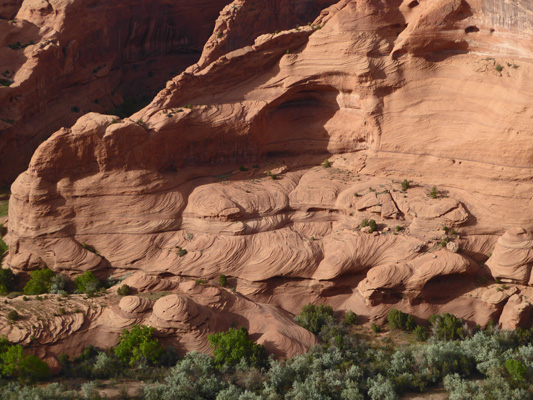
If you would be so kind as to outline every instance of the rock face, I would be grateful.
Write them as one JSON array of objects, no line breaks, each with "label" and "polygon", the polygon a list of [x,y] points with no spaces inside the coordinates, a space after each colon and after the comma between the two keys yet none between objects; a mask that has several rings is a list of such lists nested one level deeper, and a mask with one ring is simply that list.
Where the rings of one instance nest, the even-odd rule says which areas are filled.
[{"label": "rock face", "polygon": [[[342,0],[326,9],[308,25],[278,32],[273,23],[285,15],[269,2],[238,1],[224,8],[198,62],[170,81],[146,108],[118,122],[113,117],[88,112],[71,128],[60,129],[37,149],[26,172],[13,183],[9,219],[10,252],[6,263],[20,271],[43,265],[73,275],[85,270],[119,274],[138,270],[153,275],[215,279],[222,273],[235,280],[236,290],[267,308],[276,306],[294,313],[308,302],[324,302],[378,321],[393,306],[425,317],[444,310],[480,324],[499,318],[506,300],[474,284],[492,274],[525,285],[530,277],[529,241],[517,228],[533,228],[531,136],[533,6],[527,1],[414,1]],[[150,323],[163,329],[179,329],[196,318],[218,321],[203,305],[181,294],[156,301]],[[512,306],[502,321],[511,321],[529,312]],[[258,15],[262,11],[255,33],[271,32],[256,36],[243,27]],[[498,236],[510,229],[497,243],[487,268],[483,266]],[[403,178],[411,182],[407,191],[401,186]],[[293,2],[305,8],[310,2]],[[90,244],[99,254],[87,250]]]},{"label": "rock face", "polygon": [[531,268],[533,264],[533,233],[521,228],[514,228],[507,231],[499,239],[495,246],[494,251],[487,264],[493,276],[503,281],[533,285],[533,278],[531,275]]},{"label": "rock face", "polygon": [[[281,30],[313,20],[323,8],[334,1],[284,0],[254,2],[255,6],[236,1],[229,5],[230,0],[173,1],[161,0],[146,2],[135,0],[120,0],[113,3],[57,0],[43,2],[39,0],[3,2],[0,7],[0,40],[0,133],[0,185],[11,183],[27,166],[33,152],[41,142],[62,126],[71,126],[84,112],[106,112],[116,109],[119,114],[128,115],[147,103],[166,81],[197,61],[202,65],[214,58],[252,43],[256,35],[276,30]],[[203,46],[209,40],[208,49],[199,61]],[[222,14],[213,32],[220,10],[227,5]]]}]

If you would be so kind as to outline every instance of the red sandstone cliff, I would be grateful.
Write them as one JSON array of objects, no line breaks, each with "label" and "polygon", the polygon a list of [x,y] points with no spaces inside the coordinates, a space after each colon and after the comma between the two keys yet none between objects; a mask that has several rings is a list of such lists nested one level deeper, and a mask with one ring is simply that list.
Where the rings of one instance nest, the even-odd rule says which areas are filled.
[{"label": "red sandstone cliff", "polygon": [[[176,1],[161,0],[148,2],[133,0],[116,1],[111,3],[55,0],[47,2],[26,0],[0,3],[0,66],[2,85],[0,89],[0,185],[11,183],[19,173],[26,169],[31,155],[40,143],[62,126],[71,126],[83,113],[109,111],[121,106],[119,113],[130,113],[151,98],[168,80],[199,60],[202,49],[211,34],[220,11],[230,0]],[[244,15],[238,12],[241,5],[237,2],[225,9],[229,26],[243,26],[223,36],[218,47],[211,57],[248,45],[257,35],[273,29],[286,29],[304,21],[312,20],[329,1],[267,1],[267,10],[263,10],[262,5]],[[216,29],[221,32],[228,30],[219,24]],[[201,62],[205,62],[206,52]]]},{"label": "red sandstone cliff", "polygon": [[[90,269],[121,274],[136,270],[185,282],[192,277],[216,278],[221,272],[235,279],[238,291],[258,302],[272,304],[295,313],[308,301],[328,302],[338,309],[348,309],[377,320],[393,305],[423,317],[445,310],[482,325],[494,317],[507,327],[526,322],[521,316],[530,296],[532,239],[525,229],[533,229],[531,125],[533,92],[531,69],[533,8],[528,1],[359,1],[341,0],[305,26],[262,34],[256,38],[244,27],[256,20],[258,34],[283,16],[287,7],[275,8],[271,2],[236,1],[224,9],[198,63],[170,81],[146,108],[118,122],[112,117],[89,112],[71,128],[59,130],[36,150],[28,169],[14,182],[9,218],[10,266],[21,271],[44,265],[71,274]],[[491,275],[515,284],[512,294],[476,285],[480,277]],[[359,227],[364,218],[378,221],[378,232],[370,233]],[[403,178],[413,182],[407,192],[400,189]],[[94,246],[102,256],[86,251],[84,242]],[[320,165],[329,156],[332,167]],[[187,255],[178,255],[177,248],[187,249]]]}]

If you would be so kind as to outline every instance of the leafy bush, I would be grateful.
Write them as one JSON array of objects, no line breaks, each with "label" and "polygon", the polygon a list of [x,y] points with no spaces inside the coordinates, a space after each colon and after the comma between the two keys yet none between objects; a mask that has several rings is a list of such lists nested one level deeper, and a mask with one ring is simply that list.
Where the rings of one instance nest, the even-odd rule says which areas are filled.
[{"label": "leafy bush", "polygon": [[13,310],[9,312],[7,317],[9,321],[14,322],[18,320],[19,319],[19,315],[17,311],[15,310]]},{"label": "leafy bush", "polygon": [[8,384],[0,388],[0,399],[19,400],[79,400],[79,396],[76,390],[69,390],[65,384],[53,383],[43,387],[23,386],[15,382],[9,382]]},{"label": "leafy bush", "polygon": [[323,168],[330,168],[331,166],[331,164],[329,160],[327,159],[326,159],[321,163],[323,164],[321,164]]},{"label": "leafy bush", "polygon": [[226,275],[222,274],[219,277],[218,282],[220,286],[225,287],[227,284],[227,279]]},{"label": "leafy bush", "polygon": [[214,353],[214,361],[217,366],[234,366],[243,359],[248,365],[259,366],[262,364],[265,358],[265,351],[264,346],[256,344],[248,338],[248,331],[243,326],[239,329],[231,328],[227,331],[209,335],[208,338]]},{"label": "leafy bush", "polygon": [[433,187],[429,195],[429,197],[433,199],[437,198],[438,195],[438,191],[436,186],[433,186]]},{"label": "leafy bush", "polygon": [[345,324],[350,325],[357,325],[357,315],[352,311],[350,310],[346,312],[345,317]]},{"label": "leafy bush", "polygon": [[428,338],[428,334],[426,328],[422,326],[416,326],[414,330],[415,339],[418,341],[426,341]]},{"label": "leafy bush", "polygon": [[[4,269],[0,267],[0,294],[4,295],[12,291],[15,287],[18,282],[18,277],[13,273],[11,269],[8,268]],[[0,257],[0,263],[1,261],[1,255]]]},{"label": "leafy bush", "polygon": [[371,328],[373,332],[377,333],[381,332],[381,330],[380,326],[379,326],[374,323],[372,323],[371,326]]},{"label": "leafy bush", "polygon": [[409,181],[406,179],[404,179],[401,184],[402,190],[403,191],[407,191],[409,187]]},{"label": "leafy bush", "polygon": [[395,309],[391,309],[388,314],[388,322],[391,329],[400,329],[406,331],[411,331],[415,329],[416,323],[411,315],[404,313],[399,310]]},{"label": "leafy bush", "polygon": [[153,365],[158,362],[164,351],[158,340],[152,336],[154,329],[153,327],[148,327],[143,325],[139,326],[135,325],[130,330],[124,329],[119,337],[118,344],[113,350],[116,357],[124,363],[133,366],[140,364],[149,364]]},{"label": "leafy bush", "polygon": [[429,321],[431,325],[432,334],[436,339],[443,340],[451,340],[464,339],[466,335],[463,328],[463,321],[457,318],[451,314],[446,313],[439,315],[434,315],[430,316]]},{"label": "leafy bush", "polygon": [[177,247],[177,253],[178,257],[182,257],[186,255],[188,252],[187,250],[181,247]]},{"label": "leafy bush", "polygon": [[330,321],[334,319],[334,315],[333,310],[330,306],[324,305],[320,305],[306,304],[302,309],[299,315],[295,317],[296,322],[297,322],[303,327],[315,334],[318,335],[325,324]]},{"label": "leafy bush", "polygon": [[55,276],[55,272],[47,268],[39,270],[35,270],[30,273],[30,279],[24,287],[23,290],[24,294],[31,295],[37,295],[49,292],[52,284],[52,280]]},{"label": "leafy bush", "polygon": [[193,351],[185,356],[175,367],[171,369],[169,374],[165,379],[164,383],[160,383],[153,385],[147,385],[144,389],[144,396],[145,400],[172,400],[179,399],[185,400],[208,399],[215,399],[218,393],[227,386],[220,377],[219,373],[216,369],[213,360],[210,356]]},{"label": "leafy bush", "polygon": [[3,236],[3,230],[5,229],[1,223],[0,226],[0,264],[2,260],[4,255],[8,250],[8,246],[7,245],[3,240],[1,236]]},{"label": "leafy bush", "polygon": [[24,353],[24,349],[19,345],[6,345],[7,340],[3,336],[1,347],[5,348],[0,355],[0,371],[3,377],[15,377],[22,382],[32,382],[44,379],[49,376],[49,368],[47,364],[34,355],[29,355]]},{"label": "leafy bush", "polygon": [[117,290],[118,295],[123,296],[128,296],[132,293],[132,289],[128,285],[124,284]]},{"label": "leafy bush", "polygon": [[65,275],[60,273],[58,273],[51,279],[51,283],[49,292],[51,293],[58,294],[62,294],[67,292],[68,284],[70,283],[70,279]]},{"label": "leafy bush", "polygon": [[96,277],[92,271],[88,271],[83,274],[75,278],[74,281],[75,286],[78,293],[84,293],[92,295],[102,287],[102,283]]},{"label": "leafy bush", "polygon": [[527,367],[522,361],[514,359],[507,359],[504,364],[505,368],[509,375],[511,380],[515,383],[519,383],[524,382],[527,376]]},{"label": "leafy bush", "polygon": [[377,224],[375,220],[374,219],[370,219],[368,222],[368,225],[370,228],[369,232],[371,233],[375,231],[377,228]]}]

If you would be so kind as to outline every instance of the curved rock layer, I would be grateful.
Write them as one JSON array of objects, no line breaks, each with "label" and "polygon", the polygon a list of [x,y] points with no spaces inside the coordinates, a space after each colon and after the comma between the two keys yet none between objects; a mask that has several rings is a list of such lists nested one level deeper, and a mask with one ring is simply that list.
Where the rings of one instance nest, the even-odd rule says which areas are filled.
[{"label": "curved rock layer", "polygon": [[[52,0],[45,2],[37,0],[3,2],[0,6],[0,139],[0,185],[11,183],[27,166],[31,155],[40,143],[62,126],[71,126],[81,114],[92,111],[107,112],[116,108],[119,113],[127,114],[147,103],[166,81],[197,61],[202,65],[214,58],[252,43],[257,35],[277,30],[281,30],[312,21],[324,7],[331,4],[334,0],[312,1],[278,0],[274,1],[234,2],[229,5],[230,0],[173,1],[163,0],[147,2],[132,0],[87,3],[83,1]],[[208,49],[199,61],[204,44]],[[216,21],[222,8],[222,16]]]},{"label": "curved rock layer", "polygon": [[[0,333],[11,341],[25,344],[39,352],[41,357],[52,359],[63,352],[73,356],[78,354],[88,345],[92,345],[107,348],[116,344],[120,333],[134,324],[146,324],[155,328],[157,336],[166,343],[174,346],[182,352],[197,350],[211,352],[207,337],[210,333],[227,330],[232,326],[244,326],[258,343],[263,343],[270,353],[291,356],[305,351],[318,342],[314,335],[298,325],[288,313],[275,306],[253,302],[224,288],[197,284],[193,281],[183,281],[174,293],[160,294],[154,302],[146,292],[119,298],[110,291],[105,297],[88,299],[76,294],[65,299],[57,295],[33,296],[11,299],[1,307],[6,310],[0,316]],[[15,326],[7,320],[7,312],[16,309],[21,318]]]},{"label": "curved rock layer", "polygon": [[[37,149],[27,171],[20,175],[11,189],[8,264],[19,271],[43,265],[72,274],[87,270],[121,272],[138,271],[172,278],[169,288],[181,278],[215,279],[222,273],[229,277],[238,291],[261,304],[240,309],[241,316],[258,309],[273,316],[277,306],[294,313],[309,301],[331,303],[336,309],[351,309],[370,320],[380,321],[393,306],[425,318],[436,312],[450,312],[481,325],[495,318],[508,328],[531,317],[524,297],[531,274],[529,230],[533,228],[531,137],[533,7],[526,1],[360,1],[342,0],[326,9],[308,25],[278,32],[269,21],[282,16],[265,2],[238,1],[224,9],[198,63],[170,81],[146,108],[123,120],[93,113],[82,116],[72,128],[58,131]],[[190,321],[216,321],[216,312],[182,292],[155,302],[149,321],[163,330],[184,332]],[[273,27],[246,46],[251,37],[239,32],[254,16],[253,4],[266,12],[256,32]],[[507,278],[517,290],[502,297],[496,287],[479,288],[492,278]],[[267,340],[286,344],[302,333]],[[205,331],[193,333],[198,346],[205,346]],[[146,275],[139,287],[162,284]]]}]

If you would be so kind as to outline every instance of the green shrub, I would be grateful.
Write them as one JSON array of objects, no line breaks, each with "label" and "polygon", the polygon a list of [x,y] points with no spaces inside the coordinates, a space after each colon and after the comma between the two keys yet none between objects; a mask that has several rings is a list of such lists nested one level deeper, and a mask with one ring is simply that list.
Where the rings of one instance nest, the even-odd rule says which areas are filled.
[{"label": "green shrub", "polygon": [[81,243],[82,247],[88,251],[93,253],[97,255],[99,255],[99,253],[95,248],[95,247],[86,243]]},{"label": "green shrub", "polygon": [[369,222],[368,219],[363,219],[360,225],[363,228],[369,226]]},{"label": "green shrub", "polygon": [[410,185],[409,186],[409,181],[406,179],[404,179],[401,184],[402,189],[403,191],[407,191]]},{"label": "green shrub", "polygon": [[414,335],[416,340],[421,341],[426,341],[428,337],[427,329],[425,327],[421,326],[416,326],[414,330]]},{"label": "green shrub", "polygon": [[503,66],[499,64],[496,64],[495,69],[499,72],[501,72],[503,70]]},{"label": "green shrub", "polygon": [[[9,249],[7,245],[3,240],[2,237],[1,239],[2,234],[0,234],[0,263],[2,260],[4,255],[8,250]],[[2,224],[0,224],[0,230],[3,233],[4,228]]]},{"label": "green shrub", "polygon": [[59,273],[58,273],[51,279],[50,293],[59,294],[61,294],[66,293],[70,280],[66,275]]},{"label": "green shrub", "polygon": [[302,309],[299,315],[296,316],[295,319],[300,325],[318,336],[322,328],[326,323],[331,322],[334,318],[334,313],[331,306],[325,305],[320,305],[306,304]]},{"label": "green shrub", "polygon": [[448,313],[443,314],[430,316],[429,321],[431,325],[432,335],[436,338],[440,340],[451,340],[464,339],[466,335],[465,334],[463,327],[464,322],[453,315]]},{"label": "green shrub", "polygon": [[391,329],[400,329],[406,331],[411,331],[416,328],[416,323],[411,315],[404,313],[399,310],[395,309],[391,309],[388,314],[388,322]]},{"label": "green shrub", "polygon": [[[0,267],[0,294],[4,295],[12,291],[15,287],[18,282],[18,277],[13,273],[11,269],[8,268],[4,269]],[[0,259],[1,262],[1,256]]]},{"label": "green shrub", "polygon": [[33,382],[47,378],[49,375],[49,368],[47,364],[34,355],[28,355],[24,353],[24,349],[19,345],[11,345],[3,352],[0,355],[1,372],[3,376],[11,377],[15,377],[22,382]]},{"label": "green shrub", "polygon": [[507,371],[512,382],[516,383],[520,383],[525,381],[527,377],[527,367],[522,361],[514,359],[507,359],[504,364],[506,371]]},{"label": "green shrub", "polygon": [[213,349],[214,357],[214,361],[217,366],[234,366],[243,360],[249,365],[255,366],[259,366],[264,362],[266,354],[264,346],[255,344],[248,336],[248,331],[243,326],[239,329],[231,328],[227,331],[209,335],[208,339]]},{"label": "green shrub", "polygon": [[186,255],[188,252],[187,250],[181,247],[177,246],[177,253],[178,257],[182,257]]},{"label": "green shrub", "polygon": [[17,311],[15,310],[13,310],[9,312],[7,317],[9,321],[14,322],[18,320],[19,319],[19,315]]},{"label": "green shrub", "polygon": [[370,219],[368,222],[368,225],[370,228],[369,232],[371,233],[375,231],[377,228],[377,224],[375,220],[374,219]]},{"label": "green shrub", "polygon": [[124,284],[117,290],[118,295],[123,296],[127,296],[131,294],[132,293],[132,289],[128,285]]},{"label": "green shrub", "polygon": [[78,293],[84,293],[92,295],[102,287],[102,284],[94,274],[92,271],[88,271],[83,274],[75,278],[74,281],[75,286]]},{"label": "green shrub", "polygon": [[374,323],[372,323],[371,326],[371,328],[373,332],[377,333],[381,332],[381,330],[380,326],[379,326]]},{"label": "green shrub", "polygon": [[357,325],[357,315],[352,311],[350,310],[346,312],[345,317],[345,324],[350,325]]},{"label": "green shrub", "polygon": [[429,195],[429,197],[433,199],[437,198],[438,195],[438,191],[436,186],[433,186],[433,187]]},{"label": "green shrub", "polygon": [[55,276],[55,272],[45,267],[44,269],[32,271],[30,274],[30,279],[24,287],[23,290],[24,294],[31,295],[36,295],[45,293],[49,293],[52,284],[52,280]]},{"label": "green shrub", "polygon": [[113,350],[118,359],[132,367],[138,364],[156,364],[162,356],[164,351],[157,338],[152,335],[154,328],[143,325],[139,326],[133,326],[130,330],[124,329],[119,337],[118,344]]},{"label": "green shrub", "polygon": [[321,164],[323,168],[330,168],[331,166],[331,164],[329,160],[327,159],[326,159],[321,163],[323,164]]},{"label": "green shrub", "polygon": [[227,284],[227,279],[226,275],[222,274],[219,277],[218,282],[220,286],[225,287]]},{"label": "green shrub", "polygon": [[163,382],[153,385],[146,385],[144,388],[144,400],[194,400],[198,399],[223,400],[216,395],[226,387],[226,383],[220,378],[220,373],[215,367],[213,360],[210,356],[193,351],[185,356],[175,367],[171,368],[168,375]]}]

